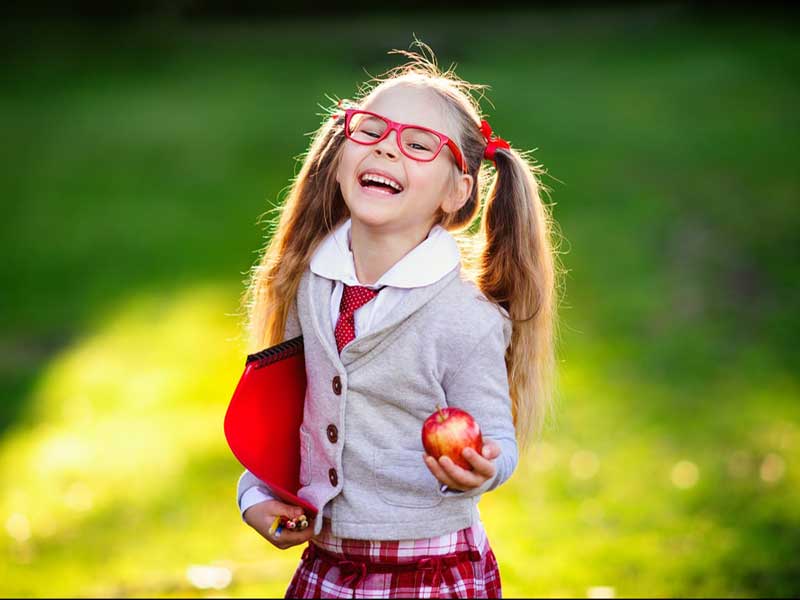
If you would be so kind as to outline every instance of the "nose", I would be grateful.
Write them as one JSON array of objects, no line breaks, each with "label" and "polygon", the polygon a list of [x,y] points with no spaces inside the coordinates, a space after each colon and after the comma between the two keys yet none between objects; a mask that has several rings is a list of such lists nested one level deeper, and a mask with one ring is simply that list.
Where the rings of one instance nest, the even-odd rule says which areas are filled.
[{"label": "nose", "polygon": [[379,155],[384,154],[388,157],[394,159],[398,158],[399,148],[399,139],[396,131],[390,131],[387,136],[375,145],[374,152]]}]

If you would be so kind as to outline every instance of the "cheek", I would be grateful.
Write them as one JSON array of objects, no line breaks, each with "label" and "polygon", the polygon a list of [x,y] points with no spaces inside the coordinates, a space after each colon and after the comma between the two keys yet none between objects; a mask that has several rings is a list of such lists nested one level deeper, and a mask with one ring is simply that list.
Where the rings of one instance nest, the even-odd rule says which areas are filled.
[{"label": "cheek", "polygon": [[350,144],[346,144],[342,151],[342,152],[337,170],[337,179],[341,185],[343,180],[353,177],[357,166],[362,157],[361,156],[358,148],[352,148]]},{"label": "cheek", "polygon": [[418,169],[413,179],[418,185],[418,189],[424,189],[427,196],[432,196],[439,198],[443,192],[447,191],[450,178],[447,165],[442,165],[434,163],[428,165],[432,168],[426,168]]},{"label": "cheek", "polygon": [[340,158],[336,173],[336,178],[340,185],[347,180],[348,176],[353,170],[353,162],[348,152],[344,151],[343,152]]}]

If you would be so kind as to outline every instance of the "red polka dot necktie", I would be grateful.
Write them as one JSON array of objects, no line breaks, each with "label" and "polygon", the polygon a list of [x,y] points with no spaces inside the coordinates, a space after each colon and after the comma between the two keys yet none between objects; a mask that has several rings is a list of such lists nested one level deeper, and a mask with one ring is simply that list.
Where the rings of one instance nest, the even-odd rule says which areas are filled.
[{"label": "red polka dot necktie", "polygon": [[355,331],[354,312],[359,308],[377,296],[379,290],[375,290],[362,286],[347,286],[345,283],[340,306],[340,314],[334,332],[338,350],[341,354],[342,348],[355,338]]}]

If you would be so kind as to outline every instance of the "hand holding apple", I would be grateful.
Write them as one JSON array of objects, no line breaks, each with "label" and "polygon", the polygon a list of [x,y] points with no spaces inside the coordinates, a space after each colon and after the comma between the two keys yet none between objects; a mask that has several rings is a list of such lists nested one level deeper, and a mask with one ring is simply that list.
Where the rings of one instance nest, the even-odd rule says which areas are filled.
[{"label": "hand holding apple", "polygon": [[488,439],[483,447],[482,454],[478,454],[473,448],[464,448],[463,455],[470,463],[472,470],[467,470],[457,465],[448,456],[442,456],[438,461],[427,454],[423,455],[425,462],[432,474],[442,483],[452,490],[467,491],[479,487],[495,476],[496,468],[493,462],[501,453],[500,447]]},{"label": "hand holding apple", "polygon": [[431,473],[440,481],[452,489],[466,491],[478,487],[495,476],[496,468],[492,461],[500,455],[500,447],[495,443],[488,440],[484,443],[478,426],[467,412],[456,408],[440,409],[437,405],[437,412],[430,416],[423,425],[422,438],[426,453],[423,458]]},{"label": "hand holding apple", "polygon": [[422,443],[425,450],[437,460],[442,456],[447,456],[455,463],[461,467],[468,470],[472,468],[469,462],[462,457],[463,448],[472,448],[480,454],[483,444],[480,428],[469,413],[461,409],[450,407],[442,409],[437,403],[436,411],[425,420],[422,427]]}]

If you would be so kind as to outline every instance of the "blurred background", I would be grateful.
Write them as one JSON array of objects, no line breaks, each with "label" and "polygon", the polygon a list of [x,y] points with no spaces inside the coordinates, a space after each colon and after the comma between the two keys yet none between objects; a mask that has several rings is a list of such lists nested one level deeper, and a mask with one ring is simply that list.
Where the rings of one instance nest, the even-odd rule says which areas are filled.
[{"label": "blurred background", "polygon": [[557,417],[506,485],[482,498],[480,509],[501,568],[505,596],[797,596],[800,592],[800,316],[800,118],[800,39],[786,7],[732,10],[677,3],[555,7],[545,4],[453,10],[429,2],[405,13],[355,4],[322,8],[300,1],[274,11],[254,2],[41,3],[4,11],[0,89],[0,251],[0,596],[283,596],[303,548],[279,552],[242,523],[234,493],[239,470],[221,431],[224,413],[245,361],[238,298],[266,237],[262,216],[279,202],[331,97],[351,97],[362,82],[403,61],[389,49],[410,49],[414,35],[431,46],[443,68],[454,63],[461,78],[491,86],[483,106],[496,132],[543,164],[561,235],[561,261],[569,271],[561,310],[560,381]]}]

